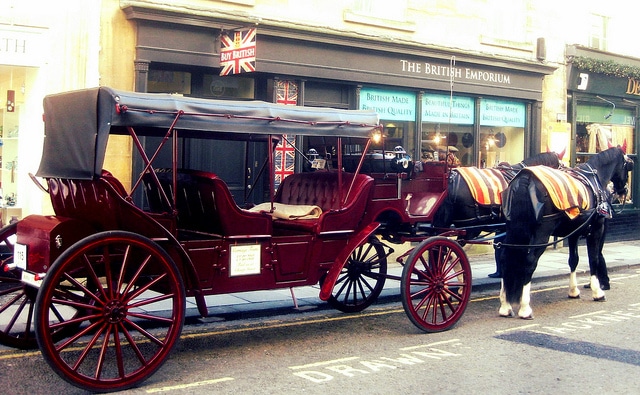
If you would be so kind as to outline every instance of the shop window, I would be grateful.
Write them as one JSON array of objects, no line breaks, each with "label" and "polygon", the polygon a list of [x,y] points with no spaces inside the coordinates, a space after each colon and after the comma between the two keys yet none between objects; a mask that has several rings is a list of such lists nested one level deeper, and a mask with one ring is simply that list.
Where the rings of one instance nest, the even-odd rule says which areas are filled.
[{"label": "shop window", "polygon": [[422,118],[421,155],[421,159],[426,161],[440,159],[440,152],[447,152],[452,154],[459,160],[461,165],[466,166],[473,165],[474,150],[476,146],[473,134],[473,130],[475,107],[473,98],[433,94],[424,94],[422,102]]},{"label": "shop window", "polygon": [[160,70],[149,70],[147,91],[151,93],[174,93],[186,95],[191,94],[191,73],[182,71]]},{"label": "shop window", "polygon": [[[576,144],[576,164],[587,162],[590,157],[613,146],[626,145],[626,151],[628,155],[635,156],[635,148],[633,143],[635,139],[635,123],[634,110],[610,106],[590,105],[579,105],[577,107],[575,140]],[[627,197],[627,203],[632,203],[631,188]],[[631,186],[633,174],[629,175],[629,183]]]},{"label": "shop window", "polygon": [[[15,91],[10,90],[6,92],[8,97],[6,105],[0,108],[0,224],[7,225],[10,219],[7,213],[7,208],[15,208],[18,194],[18,182],[16,170],[18,161],[19,125],[21,104],[16,103],[16,98]],[[20,215],[22,210],[16,209],[12,214]]]},{"label": "shop window", "polygon": [[232,98],[253,99],[255,96],[254,79],[250,78],[226,76],[222,77],[217,75],[205,74],[203,77],[202,97],[209,98]]},{"label": "shop window", "polygon": [[588,27],[588,35],[589,33],[588,42],[588,46],[595,49],[606,51],[607,49],[607,43],[608,17],[596,14],[591,14],[589,18],[590,24]]},{"label": "shop window", "polygon": [[520,102],[486,99],[481,99],[480,106],[480,132],[478,142],[478,162],[480,167],[493,167],[504,161],[511,164],[521,162],[524,158],[524,136],[526,113],[526,105]]}]

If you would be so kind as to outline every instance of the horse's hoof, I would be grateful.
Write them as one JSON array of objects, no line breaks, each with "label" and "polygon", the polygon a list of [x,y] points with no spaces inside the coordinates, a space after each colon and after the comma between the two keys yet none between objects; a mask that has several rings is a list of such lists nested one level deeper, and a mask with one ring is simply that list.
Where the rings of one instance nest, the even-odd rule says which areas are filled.
[{"label": "horse's hoof", "polygon": [[606,296],[603,295],[602,297],[593,298],[594,301],[597,302],[605,302],[606,300]]},{"label": "horse's hoof", "polygon": [[529,315],[522,317],[520,317],[521,319],[526,320],[532,320],[534,319],[533,314],[529,314]]},{"label": "horse's hoof", "polygon": [[568,295],[568,298],[571,299],[580,299],[581,295],[580,297],[580,294],[573,296],[572,295]]},{"label": "horse's hoof", "polygon": [[514,315],[513,310],[510,310],[506,313],[499,313],[499,316],[505,318],[512,318]]}]

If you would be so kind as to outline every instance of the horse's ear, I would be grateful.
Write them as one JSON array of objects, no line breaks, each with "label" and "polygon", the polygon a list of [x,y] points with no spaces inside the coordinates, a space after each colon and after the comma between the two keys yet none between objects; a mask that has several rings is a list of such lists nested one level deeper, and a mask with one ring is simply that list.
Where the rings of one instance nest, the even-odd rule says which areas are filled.
[{"label": "horse's ear", "polygon": [[559,160],[562,160],[566,152],[566,147],[559,153],[557,153]]},{"label": "horse's ear", "polygon": [[626,155],[627,151],[627,139],[625,138],[623,142],[623,144],[621,148],[624,154]]}]

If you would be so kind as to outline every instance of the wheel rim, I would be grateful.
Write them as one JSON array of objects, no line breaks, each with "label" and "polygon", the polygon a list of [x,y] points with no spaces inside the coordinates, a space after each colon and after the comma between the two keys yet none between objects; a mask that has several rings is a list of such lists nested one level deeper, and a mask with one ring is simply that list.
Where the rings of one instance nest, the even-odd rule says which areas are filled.
[{"label": "wheel rim", "polygon": [[466,309],[472,288],[471,279],[471,269],[465,253],[458,243],[443,237],[433,237],[423,242],[412,251],[403,269],[401,291],[403,306],[409,318],[417,327],[426,332],[437,332],[449,329],[460,319]]},{"label": "wheel rim", "polygon": [[[134,386],[149,376],[160,367],[179,338],[184,320],[185,300],[184,288],[178,270],[166,253],[149,240],[137,235],[124,232],[111,232],[92,236],[77,243],[58,258],[47,274],[38,295],[35,313],[37,338],[45,359],[62,378],[79,387],[95,391],[118,390]],[[60,329],[68,335],[55,337],[49,333]],[[60,316],[56,311],[65,313]]]},{"label": "wheel rim", "polygon": [[384,286],[387,270],[387,258],[384,247],[377,238],[371,238],[353,251],[338,278],[328,301],[332,307],[344,312],[359,312],[372,304],[379,296]]},{"label": "wheel rim", "polygon": [[4,270],[4,268],[13,263],[13,254],[17,224],[12,224],[0,229],[0,343],[7,346],[23,349],[32,349],[37,347],[37,343],[33,323],[33,310],[37,291],[22,284],[17,270]]}]

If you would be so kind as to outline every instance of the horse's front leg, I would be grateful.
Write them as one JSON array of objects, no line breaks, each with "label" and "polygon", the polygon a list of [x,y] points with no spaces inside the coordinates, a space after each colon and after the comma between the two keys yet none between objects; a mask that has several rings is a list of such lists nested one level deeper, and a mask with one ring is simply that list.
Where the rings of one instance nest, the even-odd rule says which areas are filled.
[{"label": "horse's front leg", "polygon": [[531,282],[529,282],[523,286],[522,296],[520,301],[520,305],[518,315],[522,319],[533,319],[533,314],[532,309],[530,305],[530,298]]},{"label": "horse's front leg", "polygon": [[505,288],[504,285],[504,280],[502,280],[501,283],[501,288],[499,296],[500,303],[499,314],[502,317],[513,317],[513,310],[511,304],[507,301]]},{"label": "horse's front leg", "polygon": [[605,301],[606,297],[604,292],[601,288],[600,283],[596,275],[591,275],[590,278],[590,287],[592,291],[592,296],[594,301]]}]

